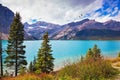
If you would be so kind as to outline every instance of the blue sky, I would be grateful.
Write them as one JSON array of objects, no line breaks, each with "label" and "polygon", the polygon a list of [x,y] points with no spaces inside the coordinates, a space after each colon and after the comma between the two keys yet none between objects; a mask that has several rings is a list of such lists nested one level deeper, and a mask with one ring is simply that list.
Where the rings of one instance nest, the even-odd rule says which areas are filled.
[{"label": "blue sky", "polygon": [[43,21],[59,24],[63,24],[68,23],[74,21],[78,21],[87,18],[91,19],[95,19],[97,21],[101,22],[105,22],[105,21],[113,19],[114,20],[120,21],[120,0],[0,0],[0,3],[5,6],[6,6],[12,10],[14,12],[20,12],[20,13],[22,17],[22,22],[29,22],[29,23],[33,22],[33,23],[40,20]]},{"label": "blue sky", "polygon": [[93,16],[93,20],[94,19],[101,22],[105,22],[105,21],[113,19],[114,20],[120,21],[119,16],[120,18],[120,0],[103,0],[102,2],[102,6],[99,8],[89,13],[87,13],[85,17],[91,18],[90,17],[92,18]]},{"label": "blue sky", "polygon": [[103,16],[110,15],[112,17],[116,16],[117,15],[118,15],[120,8],[120,0],[104,0],[102,4],[102,7],[96,10],[95,9],[95,13],[100,13],[99,16]]}]

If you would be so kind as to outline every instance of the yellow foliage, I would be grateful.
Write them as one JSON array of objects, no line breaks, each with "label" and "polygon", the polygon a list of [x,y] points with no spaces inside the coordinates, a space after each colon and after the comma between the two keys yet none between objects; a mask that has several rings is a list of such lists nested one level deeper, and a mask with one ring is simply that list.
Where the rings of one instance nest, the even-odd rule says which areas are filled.
[{"label": "yellow foliage", "polygon": [[4,80],[52,80],[53,78],[53,76],[49,74],[43,74],[39,75],[31,74],[24,74],[26,75],[21,75],[13,78],[11,77],[1,79]]}]

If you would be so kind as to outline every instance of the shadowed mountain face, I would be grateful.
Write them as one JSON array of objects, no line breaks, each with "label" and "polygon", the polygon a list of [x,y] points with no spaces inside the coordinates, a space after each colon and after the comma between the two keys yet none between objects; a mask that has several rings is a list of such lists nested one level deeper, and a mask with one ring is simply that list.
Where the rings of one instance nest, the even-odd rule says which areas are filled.
[{"label": "shadowed mountain face", "polygon": [[8,39],[9,28],[12,22],[14,15],[14,14],[11,10],[6,7],[5,7],[0,4],[0,34],[2,34],[2,39]]},{"label": "shadowed mountain face", "polygon": [[[6,7],[5,7],[0,4],[0,32],[5,33],[3,34],[8,34],[8,32],[10,25],[12,22],[14,15],[14,14],[11,10]],[[2,31],[1,32],[1,30],[2,30]]]},{"label": "shadowed mountain face", "polygon": [[[71,23],[64,25],[65,28],[59,32],[57,33],[59,34],[54,35],[53,38],[56,39],[68,39],[66,40],[71,39],[120,39],[120,34],[119,36],[120,32],[120,22],[115,21],[111,20],[104,23],[97,22],[94,20],[90,20],[86,19],[84,20],[79,22],[73,23],[71,25]],[[80,24],[77,24],[78,23]]]},{"label": "shadowed mountain face", "polygon": [[[52,39],[58,40],[59,39],[63,39],[67,40],[74,39],[78,40],[81,39],[120,39],[120,22],[111,20],[108,21],[103,23],[97,22],[94,20],[84,19],[84,20],[76,22],[72,22],[64,25],[60,25],[46,22],[42,21],[37,21],[36,23],[30,24],[26,22],[25,24],[24,22],[25,38],[25,39],[34,40],[42,39],[42,35],[46,32],[50,33],[49,34],[49,38]],[[14,15],[14,13],[9,9],[8,8],[1,5],[0,6],[0,29],[1,27],[0,31],[1,33],[1,29],[3,34],[3,39],[7,39],[8,37],[9,29],[13,19]]]}]

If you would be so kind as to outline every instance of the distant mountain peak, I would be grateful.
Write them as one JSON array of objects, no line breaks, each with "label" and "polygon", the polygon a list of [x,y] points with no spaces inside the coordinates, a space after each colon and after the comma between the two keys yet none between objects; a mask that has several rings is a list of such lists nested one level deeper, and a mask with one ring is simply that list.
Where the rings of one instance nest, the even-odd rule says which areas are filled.
[{"label": "distant mountain peak", "polygon": [[24,25],[29,25],[29,23],[27,22],[25,22]]},{"label": "distant mountain peak", "polygon": [[110,19],[112,20],[109,20],[103,23],[103,25],[106,25],[110,26],[108,25],[114,26],[115,25],[119,27],[120,25],[119,26],[120,22],[115,20]]},{"label": "distant mountain peak", "polygon": [[117,22],[117,21],[110,19],[112,20],[109,20],[103,23],[105,23],[116,22]]},{"label": "distant mountain peak", "polygon": [[91,20],[87,18],[82,20],[83,21],[86,21],[84,22]]},{"label": "distant mountain peak", "polygon": [[69,25],[67,26],[73,26],[71,27],[76,26],[82,24],[90,20],[88,19],[82,19],[84,20],[74,22],[68,23],[63,26]]}]

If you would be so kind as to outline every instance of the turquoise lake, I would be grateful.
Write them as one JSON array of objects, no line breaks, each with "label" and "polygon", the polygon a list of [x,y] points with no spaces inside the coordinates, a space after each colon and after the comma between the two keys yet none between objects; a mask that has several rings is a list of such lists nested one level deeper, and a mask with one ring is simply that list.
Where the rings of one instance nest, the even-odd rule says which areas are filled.
[{"label": "turquoise lake", "polygon": [[[86,56],[85,55],[89,48],[92,48],[96,43],[101,50],[102,55],[106,57],[116,57],[118,53],[119,51],[120,53],[120,41],[105,41],[89,40],[51,40],[50,42],[53,52],[52,51],[53,56],[55,59],[54,63],[55,65],[55,69],[58,69],[62,67],[66,61],[73,60],[73,61],[78,59],[82,56]],[[43,40],[37,40],[35,41],[24,41],[24,45],[26,45],[26,54],[25,54],[27,58],[26,58],[28,62],[28,63],[34,59],[34,56],[37,56],[38,49],[40,48],[42,41]],[[5,50],[7,46],[7,41],[5,40],[2,41],[3,46],[3,50]],[[5,56],[5,51],[4,54]]]}]

